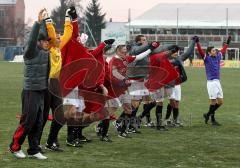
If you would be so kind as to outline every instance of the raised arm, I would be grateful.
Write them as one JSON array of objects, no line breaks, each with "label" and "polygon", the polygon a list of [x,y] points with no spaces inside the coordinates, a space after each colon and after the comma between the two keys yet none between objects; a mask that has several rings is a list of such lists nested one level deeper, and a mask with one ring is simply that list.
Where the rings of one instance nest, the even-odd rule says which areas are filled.
[{"label": "raised arm", "polygon": [[180,55],[180,60],[183,62],[189,58],[193,53],[195,48],[196,41],[197,40],[195,39],[199,37],[193,37],[193,40],[192,38],[191,43],[188,49],[187,50],[187,51]]},{"label": "raised arm", "polygon": [[44,11],[44,9],[42,9],[39,13],[38,17],[38,21],[35,22],[32,28],[32,30],[30,34],[26,49],[25,50],[24,58],[26,59],[30,59],[34,57],[35,54],[34,53],[36,49],[37,45],[38,37],[40,29],[41,24],[43,20],[43,16],[42,15]]},{"label": "raised arm", "polygon": [[143,59],[148,56],[150,56],[148,55],[152,52],[151,51],[149,48],[148,50],[140,54],[135,56],[135,60],[133,61],[138,61]]},{"label": "raised arm", "polygon": [[204,51],[203,51],[199,42],[199,38],[196,42],[197,42],[197,48],[200,55],[203,60],[205,56]]},{"label": "raised arm", "polygon": [[[77,16],[78,18],[75,7],[72,6],[71,8],[66,11],[65,18],[64,32],[62,36],[61,37],[60,49],[62,49],[69,41],[72,37],[73,33],[73,26],[71,22],[71,19],[73,23],[76,22],[77,22]],[[78,29],[78,24],[76,24],[77,27],[75,27],[75,30],[77,34],[79,31]]]},{"label": "raised arm", "polygon": [[106,46],[112,46],[112,44],[116,41],[113,39],[110,39],[106,40],[98,45],[98,47],[94,49],[91,53],[96,59],[100,54],[100,53],[103,54],[103,51]]},{"label": "raised arm", "polygon": [[99,57],[100,53],[103,53],[103,51],[106,45],[103,41],[102,43],[99,44],[97,48],[96,48],[92,51],[91,52],[92,56],[93,55],[96,59],[98,55]]},{"label": "raised arm", "polygon": [[171,50],[175,45],[171,45],[173,44],[169,45],[161,45],[152,51],[152,54],[156,54],[159,53]]},{"label": "raised arm", "polygon": [[48,18],[45,19],[45,22],[47,30],[48,35],[50,39],[49,44],[49,48],[55,47],[54,46],[54,44],[56,40],[56,33],[55,28],[52,22],[52,19],[48,17]]},{"label": "raised arm", "polygon": [[222,54],[223,56],[226,52],[228,47],[231,42],[231,36],[229,36],[226,43],[224,43],[223,47],[220,51]]},{"label": "raised arm", "polygon": [[80,32],[79,31],[78,21],[76,20],[72,22],[73,29],[72,38],[76,39],[79,35]]},{"label": "raised arm", "polygon": [[152,42],[149,46],[150,49],[146,50],[146,51],[135,56],[135,60],[133,61],[138,61],[143,59],[151,54],[152,51],[159,47],[160,43],[156,42]]},{"label": "raised arm", "polygon": [[129,54],[132,55],[138,55],[148,50],[149,48],[150,50],[150,48],[149,44],[147,44],[145,45],[138,46],[136,45],[132,46],[132,47]]},{"label": "raised arm", "polygon": [[62,37],[61,35],[61,39],[60,48],[61,50],[69,41],[72,37],[73,31],[73,27],[70,21],[66,20],[65,22],[64,33]]}]

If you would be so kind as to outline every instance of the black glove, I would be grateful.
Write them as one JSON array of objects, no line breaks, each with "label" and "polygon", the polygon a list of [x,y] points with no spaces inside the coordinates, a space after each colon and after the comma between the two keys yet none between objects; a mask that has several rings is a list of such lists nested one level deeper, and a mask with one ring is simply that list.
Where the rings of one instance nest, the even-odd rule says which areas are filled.
[{"label": "black glove", "polygon": [[225,44],[229,45],[231,42],[231,36],[228,36],[227,43]]},{"label": "black glove", "polygon": [[52,23],[52,19],[51,19],[49,14],[46,9],[44,13],[43,12],[44,19],[43,19],[46,23],[50,23],[48,22]]},{"label": "black glove", "polygon": [[153,50],[159,47],[160,43],[158,42],[154,42],[156,41],[152,42],[149,44],[150,49]]},{"label": "black glove", "polygon": [[171,53],[175,53],[179,51],[180,47],[179,49],[179,46],[175,45],[173,45],[171,51],[170,49]]},{"label": "black glove", "polygon": [[195,36],[191,39],[197,43],[199,42],[199,37],[197,36]]},{"label": "black glove", "polygon": [[112,48],[112,45],[106,45],[104,49],[104,51],[105,53]]},{"label": "black glove", "polygon": [[105,40],[104,43],[108,45],[112,45],[115,41],[115,39],[107,39],[109,40]]},{"label": "black glove", "polygon": [[71,6],[70,9],[71,10],[67,13],[71,16],[72,20],[78,19],[76,18],[78,17],[77,14],[76,10],[74,6]]},{"label": "black glove", "polygon": [[97,93],[103,94],[103,88],[99,86],[98,86],[93,90]]}]

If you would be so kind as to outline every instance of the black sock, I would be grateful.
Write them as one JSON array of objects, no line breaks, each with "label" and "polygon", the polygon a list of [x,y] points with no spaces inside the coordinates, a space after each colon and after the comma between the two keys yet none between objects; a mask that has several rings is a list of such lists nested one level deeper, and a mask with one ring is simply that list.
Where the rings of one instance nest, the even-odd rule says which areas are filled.
[{"label": "black sock", "polygon": [[100,121],[98,125],[96,126],[100,128],[101,128],[103,124],[103,121]]},{"label": "black sock", "polygon": [[143,111],[140,116],[141,119],[144,118],[148,110],[147,107],[148,109],[148,104],[143,104]]},{"label": "black sock", "polygon": [[150,123],[151,121],[151,110],[156,106],[156,102],[151,102],[150,104],[149,102],[149,107],[150,109],[148,113],[146,115],[146,119],[147,123]]},{"label": "black sock", "polygon": [[137,108],[134,108],[132,105],[132,110],[131,119],[130,123],[129,128],[135,128],[135,126],[137,123],[137,119],[136,114],[138,110],[138,106]]},{"label": "black sock", "polygon": [[156,106],[156,102],[151,102],[150,105],[151,105],[151,109],[155,107]]},{"label": "black sock", "polygon": [[118,119],[116,121],[117,123],[121,123],[123,119],[124,119],[126,114],[124,113],[126,112],[122,112]]},{"label": "black sock", "polygon": [[162,112],[163,106],[161,106],[157,105],[156,108],[156,116],[157,122],[157,126],[161,126],[162,124]]},{"label": "black sock", "polygon": [[151,122],[151,118],[150,111],[146,114],[146,122],[149,123]]},{"label": "black sock", "polygon": [[208,117],[212,115],[214,115],[215,109],[215,105],[210,105],[209,110],[209,112],[207,114]]},{"label": "black sock", "polygon": [[216,110],[221,106],[219,104],[215,104],[213,113],[212,113],[211,117],[211,121],[213,122],[217,121],[215,119],[215,114]]},{"label": "black sock", "polygon": [[51,145],[55,142],[57,142],[57,140],[58,134],[60,130],[63,126],[64,125],[59,124],[54,118],[51,124],[50,131],[48,137],[47,144],[50,145]]},{"label": "black sock", "polygon": [[102,135],[103,125],[103,121],[100,121],[98,125],[97,126],[98,131],[100,135]]},{"label": "black sock", "polygon": [[135,117],[136,117],[137,111],[138,111],[138,107],[136,108],[135,109],[132,105],[132,115],[130,116]]},{"label": "black sock", "polygon": [[108,119],[106,119],[102,121],[102,130],[101,135],[103,136],[107,136],[107,132],[108,134],[110,120]]},{"label": "black sock", "polygon": [[71,142],[77,138],[76,133],[75,127],[73,126],[68,126],[67,129],[67,141],[70,142]]},{"label": "black sock", "polygon": [[211,122],[215,122],[216,121],[215,118],[215,111],[211,116]]},{"label": "black sock", "polygon": [[85,127],[81,126],[78,126],[77,128],[76,126],[77,138],[81,138],[83,136],[82,132]]},{"label": "black sock", "polygon": [[222,105],[216,104],[215,105],[215,111]]},{"label": "black sock", "polygon": [[156,104],[155,102],[152,102],[148,104],[144,104],[143,106],[144,110],[140,116],[141,119],[148,115],[149,114],[150,116],[150,112],[152,109],[153,108],[157,105]]},{"label": "black sock", "polygon": [[172,107],[169,103],[167,107],[166,118],[165,117],[166,120],[170,118],[172,109]]},{"label": "black sock", "polygon": [[122,125],[120,129],[120,133],[122,133],[126,132],[126,130],[130,121],[131,117],[132,116],[128,114],[127,113],[122,121]]},{"label": "black sock", "polygon": [[177,121],[179,113],[179,109],[177,108],[173,108],[173,117],[174,121]]}]

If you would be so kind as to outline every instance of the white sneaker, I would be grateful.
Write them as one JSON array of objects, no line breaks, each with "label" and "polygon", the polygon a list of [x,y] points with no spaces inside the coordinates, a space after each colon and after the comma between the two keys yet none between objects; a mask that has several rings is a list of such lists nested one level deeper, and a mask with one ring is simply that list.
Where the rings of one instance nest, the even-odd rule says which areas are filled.
[{"label": "white sneaker", "polygon": [[153,122],[148,122],[150,123],[147,123],[143,126],[150,127],[155,127],[155,126]]},{"label": "white sneaker", "polygon": [[36,159],[43,160],[47,159],[47,157],[43,155],[41,155],[43,154],[39,152],[39,153],[32,155],[27,155],[31,158],[35,158]]},{"label": "white sneaker", "polygon": [[15,155],[14,156],[20,159],[22,159],[26,158],[26,156],[22,150],[20,150],[16,152],[11,152]]}]

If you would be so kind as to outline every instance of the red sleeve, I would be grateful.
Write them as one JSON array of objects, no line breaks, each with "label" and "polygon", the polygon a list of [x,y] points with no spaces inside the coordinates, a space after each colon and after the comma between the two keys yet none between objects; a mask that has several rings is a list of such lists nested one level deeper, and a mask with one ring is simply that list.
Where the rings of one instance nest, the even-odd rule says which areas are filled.
[{"label": "red sleeve", "polygon": [[220,51],[222,54],[223,56],[226,52],[228,47],[227,43],[226,45],[225,43],[223,47]]},{"label": "red sleeve", "polygon": [[99,53],[101,54],[97,54],[99,55],[95,57],[98,57],[96,58],[98,62],[100,68],[101,66],[102,70],[100,76],[98,80],[97,85],[101,85],[104,84],[105,74],[105,61],[103,55],[104,54]]},{"label": "red sleeve", "polygon": [[110,79],[113,75],[112,76],[112,72],[113,66],[115,66],[114,63],[115,63],[114,59],[115,61],[114,56],[109,62],[108,66],[109,74]]},{"label": "red sleeve", "polygon": [[99,85],[103,85],[104,83],[105,76],[105,72],[104,68],[103,68],[100,78],[99,78],[97,83],[98,87]]},{"label": "red sleeve", "polygon": [[97,48],[92,51],[91,52],[91,53],[95,58],[99,55],[103,53],[103,49],[105,48],[106,44],[103,42],[99,44]]},{"label": "red sleeve", "polygon": [[108,65],[107,61],[105,61],[105,80],[111,81],[110,80],[110,74],[109,63]]},{"label": "red sleeve", "polygon": [[73,31],[72,38],[77,38],[79,35],[80,31],[79,30],[78,21],[77,20],[72,22],[73,27]]},{"label": "red sleeve", "polygon": [[202,57],[203,60],[205,56],[204,52],[201,47],[200,43],[197,43],[197,48],[201,57]]},{"label": "red sleeve", "polygon": [[126,59],[128,63],[134,62],[133,61],[137,58],[135,56],[127,56]]}]

